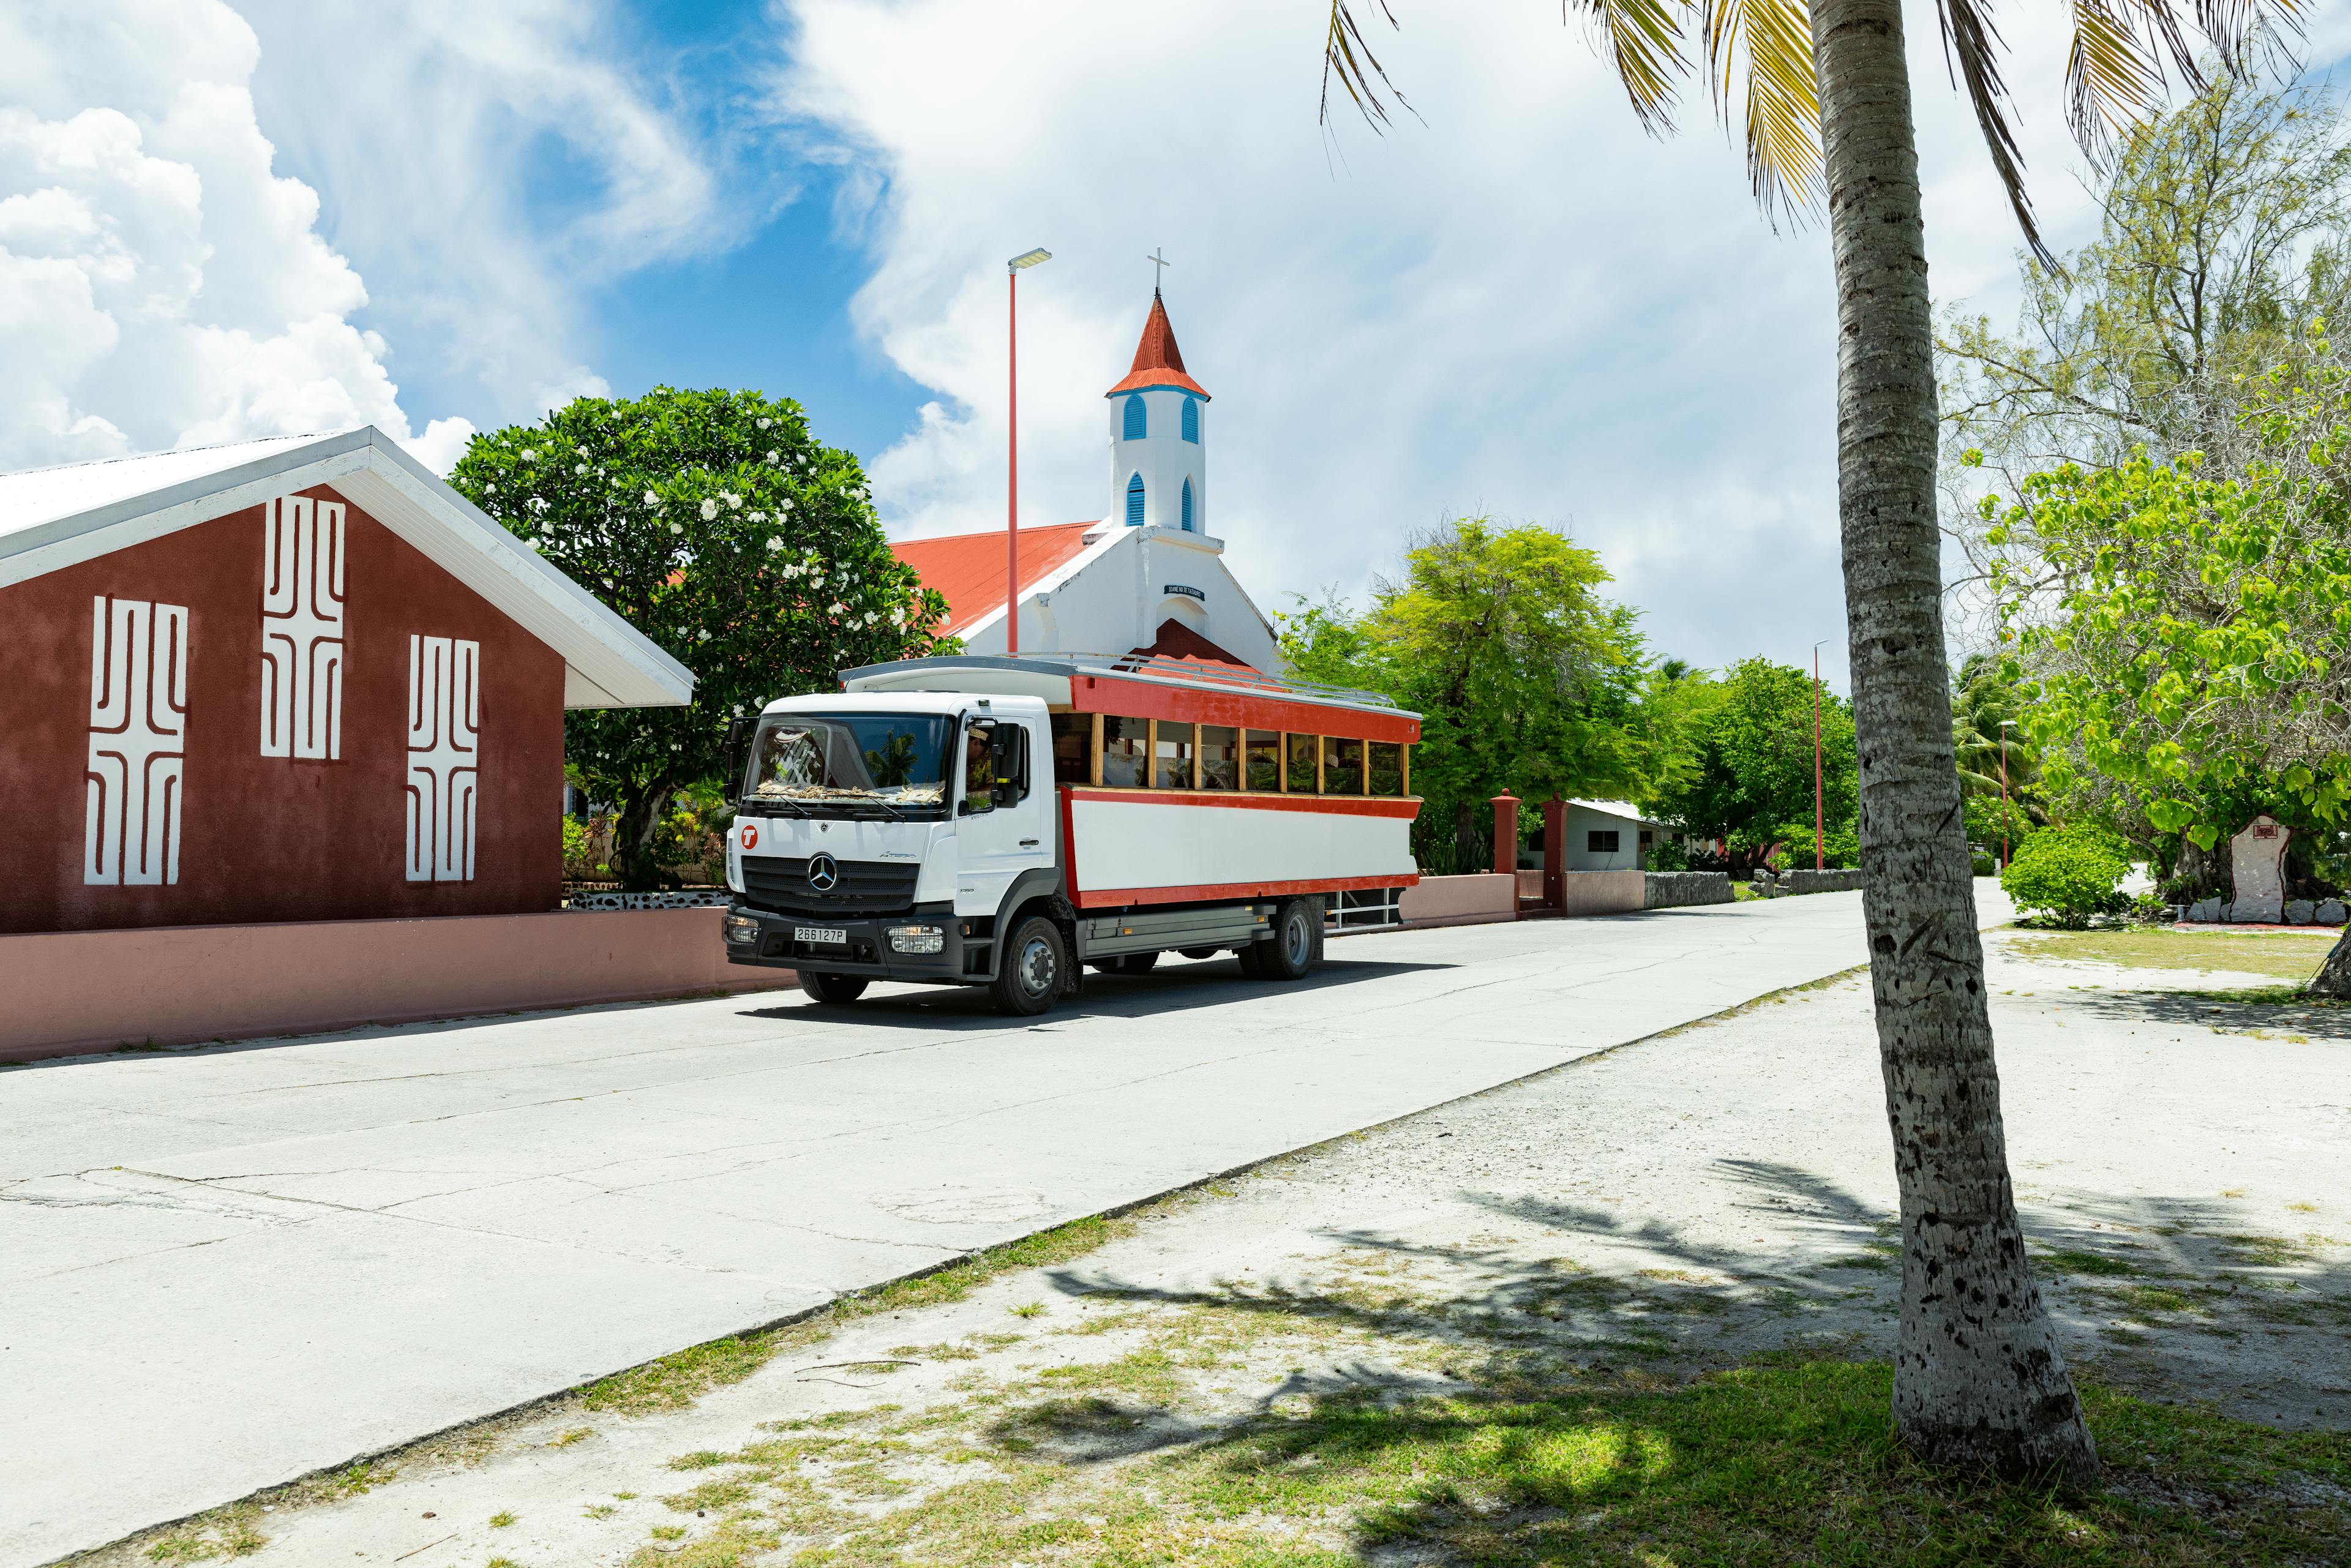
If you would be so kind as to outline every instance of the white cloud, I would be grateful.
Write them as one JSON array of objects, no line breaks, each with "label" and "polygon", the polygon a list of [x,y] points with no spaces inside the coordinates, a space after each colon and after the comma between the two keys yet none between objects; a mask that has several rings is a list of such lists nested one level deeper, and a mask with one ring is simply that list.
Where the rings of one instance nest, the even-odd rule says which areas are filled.
[{"label": "white cloud", "polygon": [[[690,141],[614,64],[611,10],[596,0],[517,0],[493,6],[427,0],[393,8],[249,3],[262,34],[220,0],[38,0],[0,9],[0,468],[374,423],[444,470],[480,422],[532,417],[576,394],[610,390],[585,361],[580,296],[620,268],[726,241],[737,221],[716,215],[716,181]],[[396,349],[383,336],[351,254],[390,285],[403,351],[455,382],[466,407],[413,428],[392,377]],[[329,183],[337,224],[322,224],[319,192],[284,172],[256,102],[261,83],[271,132],[293,135]],[[549,182],[530,176],[550,137],[586,167],[565,210],[544,210]]]},{"label": "white cloud", "polygon": [[[1825,245],[1817,230],[1778,237],[1756,216],[1738,155],[1693,105],[1687,135],[1661,143],[1645,137],[1583,36],[1538,6],[1398,6],[1405,31],[1375,42],[1421,115],[1376,138],[1345,118],[1328,140],[1315,131],[1320,10],[1226,0],[1142,9],[1035,0],[1011,26],[999,11],[939,0],[784,0],[794,55],[776,95],[877,193],[850,225],[876,264],[856,320],[902,370],[940,394],[914,431],[874,463],[878,494],[900,532],[934,532],[1001,525],[1004,257],[1041,243],[1057,256],[1021,283],[1023,517],[1039,522],[1102,515],[1111,504],[1102,391],[1123,372],[1149,299],[1148,249],[1167,246],[1169,308],[1190,368],[1212,393],[1212,526],[1262,601],[1330,583],[1353,591],[1444,511],[1479,510],[1567,526],[1602,551],[1663,650],[1710,664],[1760,650],[1796,663],[1825,634],[1824,665],[1841,673],[1843,613],[1835,532],[1833,301]],[[1965,114],[1942,82],[1931,8],[1911,16],[1934,266],[1943,293],[2008,289],[2015,235]],[[2026,126],[2045,218],[2062,237],[2084,208],[2053,111]],[[2011,79],[2053,107],[2062,77],[2053,26],[2020,14]]]}]

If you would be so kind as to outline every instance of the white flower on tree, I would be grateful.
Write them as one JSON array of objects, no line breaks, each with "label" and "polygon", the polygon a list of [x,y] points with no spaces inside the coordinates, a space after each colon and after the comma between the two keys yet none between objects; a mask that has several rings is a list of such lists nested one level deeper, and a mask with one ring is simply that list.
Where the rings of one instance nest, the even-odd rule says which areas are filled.
[{"label": "white flower on tree", "polygon": [[718,506],[715,499],[705,498],[700,507],[700,515],[705,520],[714,520],[717,515]]}]

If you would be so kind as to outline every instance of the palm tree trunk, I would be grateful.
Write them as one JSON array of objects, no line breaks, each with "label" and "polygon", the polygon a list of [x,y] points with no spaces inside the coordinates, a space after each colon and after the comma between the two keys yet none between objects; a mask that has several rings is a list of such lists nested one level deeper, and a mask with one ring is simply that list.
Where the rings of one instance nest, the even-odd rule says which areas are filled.
[{"label": "palm tree trunk", "polygon": [[1938,434],[1929,304],[1917,164],[1899,0],[1811,0],[1838,306],[1839,503],[1860,787],[1860,831],[1873,988],[1902,1211],[1905,1261],[1893,1415],[1910,1451],[1929,1462],[2012,1476],[2055,1473],[2080,1484],[2096,1479],[2095,1451],[2030,1269],[2011,1187],[1951,729],[1934,482]]}]

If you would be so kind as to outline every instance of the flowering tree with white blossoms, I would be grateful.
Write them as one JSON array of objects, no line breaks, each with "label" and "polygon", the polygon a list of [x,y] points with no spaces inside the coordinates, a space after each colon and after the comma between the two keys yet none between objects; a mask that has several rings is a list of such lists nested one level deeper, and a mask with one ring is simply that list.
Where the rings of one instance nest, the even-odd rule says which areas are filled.
[{"label": "flowering tree with white blossoms", "polygon": [[939,632],[947,604],[889,552],[856,457],[812,441],[801,406],[751,392],[658,389],[637,400],[579,399],[539,422],[477,435],[449,477],[455,486],[684,664],[696,677],[695,702],[685,708],[571,711],[567,720],[567,762],[591,796],[616,810],[614,871],[628,889],[657,886],[655,836],[678,791],[720,774],[728,722],[781,696],[833,688],[839,669],[954,650]]}]

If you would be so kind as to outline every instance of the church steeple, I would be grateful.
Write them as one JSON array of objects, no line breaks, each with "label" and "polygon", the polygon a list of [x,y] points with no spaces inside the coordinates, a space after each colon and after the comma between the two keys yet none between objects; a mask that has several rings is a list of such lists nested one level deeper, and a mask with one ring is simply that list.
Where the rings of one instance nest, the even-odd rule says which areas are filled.
[{"label": "church steeple", "polygon": [[1104,395],[1110,401],[1113,496],[1109,520],[1134,526],[1163,527],[1206,534],[1205,406],[1211,397],[1186,370],[1159,289],[1155,286],[1153,300],[1129,373]]}]

